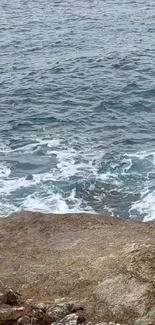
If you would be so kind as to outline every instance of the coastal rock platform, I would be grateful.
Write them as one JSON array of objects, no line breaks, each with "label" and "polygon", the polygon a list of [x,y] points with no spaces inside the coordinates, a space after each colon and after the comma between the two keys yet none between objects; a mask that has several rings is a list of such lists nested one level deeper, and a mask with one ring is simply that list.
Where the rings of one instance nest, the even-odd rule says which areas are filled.
[{"label": "coastal rock platform", "polygon": [[[114,322],[114,323],[143,325],[155,322],[155,222],[145,223],[106,216],[89,214],[68,214],[56,215],[25,211],[20,213],[15,213],[8,217],[0,219],[0,324],[49,324],[54,323],[75,325],[81,323],[93,324]],[[37,313],[43,313],[45,317],[40,317]]]}]

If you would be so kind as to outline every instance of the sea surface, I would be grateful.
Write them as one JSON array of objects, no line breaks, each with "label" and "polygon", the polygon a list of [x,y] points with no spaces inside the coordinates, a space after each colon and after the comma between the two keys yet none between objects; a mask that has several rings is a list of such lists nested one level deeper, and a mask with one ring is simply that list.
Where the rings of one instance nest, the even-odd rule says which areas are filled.
[{"label": "sea surface", "polygon": [[93,212],[146,221],[155,219],[155,2],[151,0],[42,0],[1,0],[0,5],[0,216],[4,217],[15,211],[19,211],[24,209],[58,213],[73,212]]}]

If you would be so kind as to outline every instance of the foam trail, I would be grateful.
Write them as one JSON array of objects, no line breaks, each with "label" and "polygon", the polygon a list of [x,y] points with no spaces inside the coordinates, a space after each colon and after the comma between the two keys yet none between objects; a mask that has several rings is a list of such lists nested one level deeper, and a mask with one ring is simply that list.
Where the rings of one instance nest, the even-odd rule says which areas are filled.
[{"label": "foam trail", "polygon": [[[34,139],[31,143],[12,150],[8,156],[12,157],[11,162],[4,162],[0,163],[0,192],[2,205],[0,213],[8,214],[13,211],[24,209],[36,210],[44,212],[64,213],[69,212],[100,212],[123,216],[124,212],[123,202],[127,202],[128,215],[132,218],[142,218],[146,221],[155,219],[154,212],[155,197],[154,190],[148,190],[152,185],[154,172],[155,160],[155,153],[143,151],[130,154],[120,154],[114,161],[112,157],[107,159],[106,152],[98,149],[97,143],[93,150],[89,144],[81,142],[81,144],[75,145],[74,141],[70,143],[61,139],[52,139],[43,137]],[[19,154],[23,167],[23,154],[34,162],[34,172],[28,178],[25,171],[25,176],[21,177],[13,177],[11,169],[15,162],[20,162],[18,155]],[[39,157],[41,169],[39,165],[39,173],[35,172],[35,161]],[[44,161],[53,163],[49,169],[44,169]],[[134,193],[140,194],[140,200],[134,199]],[[9,148],[8,142],[5,150],[6,158]],[[133,199],[130,203],[126,201],[126,198]],[[110,194],[115,191],[117,195]],[[118,207],[116,201],[118,199]]]},{"label": "foam trail", "polygon": [[[29,209],[33,211],[37,210],[37,211],[49,213],[75,213],[83,211],[80,207],[82,203],[82,200],[80,200],[75,197],[76,196],[76,192],[74,189],[67,198],[64,198],[61,193],[58,193],[50,195],[46,197],[40,197],[36,194],[31,195],[27,196],[27,197],[22,204],[21,208],[30,210]],[[89,208],[88,206],[87,211],[88,211],[94,212],[93,211],[90,206]],[[68,200],[73,205],[71,206],[70,207],[67,203]]]},{"label": "foam trail", "polygon": [[155,191],[151,192],[148,191],[150,190],[144,190],[141,194],[141,199],[133,203],[131,208],[129,212],[130,212],[131,216],[133,212],[134,215],[138,213],[139,214],[144,216],[143,219],[144,222],[151,221],[155,220]]},{"label": "foam trail", "polygon": [[3,179],[8,178],[9,177],[11,173],[11,169],[3,163],[1,163],[0,166],[0,180]]}]

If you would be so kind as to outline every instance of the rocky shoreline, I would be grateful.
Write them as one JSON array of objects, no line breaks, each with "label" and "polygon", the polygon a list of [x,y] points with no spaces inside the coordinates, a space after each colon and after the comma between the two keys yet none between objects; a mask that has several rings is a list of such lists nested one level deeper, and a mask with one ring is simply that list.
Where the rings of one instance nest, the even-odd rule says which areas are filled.
[{"label": "rocky shoreline", "polygon": [[114,324],[112,323],[143,325],[155,322],[155,222],[146,223],[90,214],[80,214],[50,215],[25,211],[18,214],[13,214],[7,218],[0,219],[0,325],[23,325],[27,324],[46,325],[54,324],[59,325],[96,324]]},{"label": "rocky shoreline", "polygon": [[18,325],[28,325],[32,324],[37,325],[68,325],[87,324],[91,325],[92,323],[87,321],[85,317],[85,312],[83,307],[78,302],[72,301],[66,303],[59,299],[53,303],[51,302],[37,303],[31,299],[24,300],[19,293],[15,292],[10,288],[6,288],[1,283],[0,300],[0,325],[11,325],[9,324]]}]

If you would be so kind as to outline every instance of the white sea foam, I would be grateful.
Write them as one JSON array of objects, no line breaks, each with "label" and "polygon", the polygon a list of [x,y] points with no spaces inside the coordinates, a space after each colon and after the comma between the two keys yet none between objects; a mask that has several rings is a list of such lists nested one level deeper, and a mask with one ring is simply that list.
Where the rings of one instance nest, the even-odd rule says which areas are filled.
[{"label": "white sea foam", "polygon": [[7,178],[7,176],[8,178],[11,173],[11,169],[6,165],[4,164],[6,163],[0,163],[0,180],[3,179]]},{"label": "white sea foam", "polygon": [[38,139],[38,142],[42,145],[47,145],[48,148],[55,147],[59,146],[62,140],[60,139],[40,139],[42,140]]},{"label": "white sea foam", "polygon": [[147,157],[152,155],[155,159],[155,152],[153,151],[148,151],[144,150],[146,151],[140,151],[133,153],[129,153],[125,155],[125,156],[133,158],[137,158],[141,160],[146,158]]},{"label": "white sea foam", "polygon": [[155,166],[155,152],[153,151],[148,151],[144,150],[146,151],[137,151],[139,152],[129,154],[129,153],[125,155],[125,159],[129,161],[130,161],[131,165],[132,165],[132,159],[136,158],[140,160],[149,159],[152,157],[152,162]]},{"label": "white sea foam", "polygon": [[6,217],[12,213],[13,212],[19,211],[18,210],[18,208],[14,205],[12,204],[8,201],[4,202],[0,202],[0,217]]},{"label": "white sea foam", "polygon": [[132,160],[133,156],[131,159],[128,155],[126,158],[125,156],[122,160],[122,163],[126,164],[125,165],[123,169],[123,174],[129,171],[132,165]]},{"label": "white sea foam", "polygon": [[[113,186],[113,190],[117,192],[121,191],[123,200],[123,192],[132,194],[138,190],[140,194],[140,199],[135,202],[131,202],[131,206],[129,210],[130,217],[144,216],[144,221],[155,220],[155,190],[150,190],[153,177],[148,176],[155,172],[154,168],[155,162],[155,152],[148,152],[144,151],[131,154],[125,154],[116,162],[111,161],[109,166],[105,168],[105,172],[102,171],[101,165],[104,161],[105,152],[98,150],[97,146],[93,150],[88,144],[83,151],[82,144],[80,148],[73,145],[64,143],[63,139],[36,138],[33,143],[26,145],[17,149],[10,149],[9,145],[1,146],[0,150],[3,149],[6,156],[9,152],[18,151],[25,154],[28,153],[29,155],[34,154],[40,147],[45,146],[45,155],[49,157],[55,155],[55,163],[51,170],[40,173],[33,173],[29,179],[25,176],[16,178],[11,176],[11,168],[9,164],[4,162],[0,163],[0,192],[1,198],[0,215],[7,214],[13,211],[24,209],[36,210],[41,211],[58,213],[87,211],[91,212],[95,212],[91,205],[92,201],[84,198],[86,194],[89,198],[89,191],[95,202],[106,211],[115,216],[117,212],[110,206],[106,205],[106,184]],[[148,170],[147,179],[141,185],[141,189],[137,187],[136,183],[129,189],[130,176],[133,176],[132,166],[135,159],[140,161],[145,159],[152,163],[152,171]],[[72,189],[70,192],[64,193],[60,186],[56,187],[58,182],[62,182],[64,186],[69,185],[71,179],[82,182],[89,181],[90,185],[85,191],[85,184],[82,189],[84,196],[76,194],[76,189]],[[100,187],[96,189],[96,182],[99,182]],[[141,177],[141,171],[137,170],[137,174]],[[128,185],[124,184],[127,175]]]},{"label": "white sea foam", "polygon": [[135,202],[132,203],[129,212],[131,218],[137,218],[137,216],[142,216],[144,222],[155,220],[155,185],[153,179],[155,178],[149,176],[155,174],[155,152],[153,151],[140,151],[138,152],[133,154],[129,154],[127,155],[131,160],[131,164],[133,158],[136,158],[140,160],[148,159],[152,164],[152,171],[146,172],[146,179],[141,181],[140,199]]},{"label": "white sea foam", "polygon": [[137,212],[142,215],[145,215],[143,219],[144,222],[151,221],[155,220],[155,191],[149,192],[149,189],[146,194],[146,190],[144,190],[141,194],[141,199],[133,203],[131,208],[130,211],[129,210],[131,216],[136,218]]},{"label": "white sea foam", "polygon": [[0,153],[2,153],[6,154],[10,152],[10,149],[8,141],[6,143],[2,141],[1,140],[0,147]]},{"label": "white sea foam", "polygon": [[[26,199],[23,202],[21,206],[22,209],[26,209],[34,211],[40,211],[50,213],[66,213],[70,212],[74,213],[79,212],[84,210],[81,208],[82,200],[76,198],[76,191],[75,189],[70,192],[70,195],[66,198],[65,199],[61,193],[52,193],[52,194],[45,197],[41,197],[36,193],[31,194],[33,195],[28,195]],[[91,207],[87,207],[86,211],[93,212],[94,212],[92,208]],[[68,201],[73,204],[69,206],[67,203]]]},{"label": "white sea foam", "polygon": [[109,170],[107,173],[102,173],[97,175],[97,179],[99,179],[108,183],[112,184],[116,186],[118,186],[118,189],[122,184],[122,183],[120,179],[119,179],[117,174],[115,172],[115,174],[110,172]]},{"label": "white sea foam", "polygon": [[8,179],[1,181],[0,194],[3,195],[1,194],[8,196],[11,192],[15,192],[17,190],[21,188],[27,188],[33,185],[37,185],[40,181],[39,177],[33,180],[26,180],[26,178],[25,177],[21,177],[23,178]]},{"label": "white sea foam", "polygon": [[95,176],[97,176],[98,172],[98,166],[104,154],[102,151],[102,153],[98,153],[98,157],[96,159],[96,156],[89,151],[87,151],[84,153],[68,147],[69,148],[59,148],[59,150],[52,150],[48,151],[48,154],[55,154],[58,162],[55,171],[55,177],[63,179],[68,179],[72,176],[78,176],[85,177],[91,174]]},{"label": "white sea foam", "polygon": [[[21,209],[25,209],[36,210],[44,212],[63,213],[70,212],[89,211],[94,212],[92,208],[88,205],[85,209],[82,208],[83,200],[76,197],[76,190],[74,189],[69,193],[67,197],[63,195],[60,191],[56,193],[53,192],[54,188],[50,182],[47,187],[46,183],[47,181],[66,180],[71,176],[76,174],[84,168],[86,172],[89,168],[91,170],[91,162],[75,164],[75,161],[72,156],[74,153],[77,154],[77,152],[71,149],[70,153],[65,151],[64,153],[57,151],[58,159],[59,162],[55,168],[48,172],[40,174],[33,174],[31,179],[27,179],[26,177],[14,178],[9,177],[11,172],[11,170],[2,163],[3,168],[1,174],[2,175],[1,180],[0,195],[3,196],[3,200],[2,207],[0,211],[0,215],[7,215],[14,211],[20,211]],[[16,191],[20,190],[28,192],[33,187],[36,192],[33,192],[33,194],[29,194],[25,197],[18,198],[18,206],[14,205],[10,203],[11,198],[12,194],[16,196]],[[45,191],[48,196],[45,196]]]},{"label": "white sea foam", "polygon": [[32,142],[28,144],[22,144],[24,145],[13,149],[12,149],[10,144],[9,141],[5,142],[1,142],[0,147],[0,152],[5,154],[13,152],[17,152],[32,153],[32,151],[36,151],[43,145],[47,145],[47,148],[52,148],[60,146],[60,145],[62,141],[61,139],[51,139],[41,138],[34,137],[36,138],[28,139],[32,141]]}]

